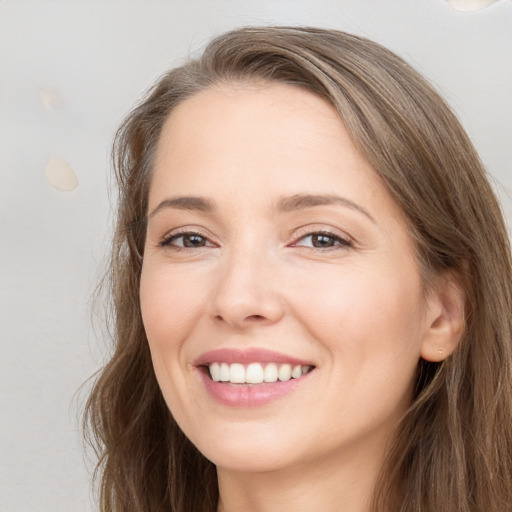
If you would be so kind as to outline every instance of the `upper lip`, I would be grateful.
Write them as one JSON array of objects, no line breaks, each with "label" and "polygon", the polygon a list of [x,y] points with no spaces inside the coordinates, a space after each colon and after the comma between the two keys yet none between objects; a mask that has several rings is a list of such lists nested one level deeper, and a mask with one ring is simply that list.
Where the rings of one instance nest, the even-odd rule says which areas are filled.
[{"label": "upper lip", "polygon": [[249,364],[255,362],[266,363],[270,362],[295,365],[306,365],[315,366],[311,362],[281,353],[266,349],[253,348],[243,349],[222,348],[206,352],[198,357],[193,363],[196,366],[204,366],[216,362]]}]

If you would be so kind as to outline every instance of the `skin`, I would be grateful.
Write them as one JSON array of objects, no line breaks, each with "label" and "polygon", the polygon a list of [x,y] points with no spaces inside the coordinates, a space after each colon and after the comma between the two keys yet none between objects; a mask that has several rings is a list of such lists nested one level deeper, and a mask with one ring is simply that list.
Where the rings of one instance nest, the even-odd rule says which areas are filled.
[{"label": "skin", "polygon": [[[454,286],[438,286],[436,292],[426,294],[403,216],[374,171],[355,148],[334,108],[321,98],[287,84],[219,85],[185,100],[173,111],[163,128],[158,147],[149,197],[149,218],[140,292],[143,318],[155,371],[166,401],[181,428],[202,453],[218,466],[220,495],[219,511],[365,511],[393,429],[410,403],[415,372],[420,357],[439,361],[455,348],[459,327],[453,322],[460,308]],[[315,368],[293,393],[267,405],[249,408],[231,407],[215,402],[205,390],[193,361],[205,352],[220,348],[250,348],[270,349],[314,363]],[[353,203],[320,205],[280,212],[273,206],[281,199],[299,194],[336,194]],[[215,212],[159,205],[167,199],[179,196],[201,196],[215,205]],[[185,239],[177,235],[191,231],[199,234],[199,246],[183,247]],[[328,231],[327,246],[316,247],[311,232]]]}]

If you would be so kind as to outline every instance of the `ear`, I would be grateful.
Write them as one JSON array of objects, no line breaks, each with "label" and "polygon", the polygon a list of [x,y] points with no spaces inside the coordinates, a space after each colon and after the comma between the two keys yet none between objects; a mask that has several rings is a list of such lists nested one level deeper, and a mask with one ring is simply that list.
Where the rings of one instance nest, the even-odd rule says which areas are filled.
[{"label": "ear", "polygon": [[461,276],[453,271],[447,271],[438,276],[435,284],[427,299],[428,310],[426,315],[427,327],[421,346],[421,357],[427,361],[436,362],[441,362],[454,352],[462,337],[465,329],[465,310],[466,296]]}]

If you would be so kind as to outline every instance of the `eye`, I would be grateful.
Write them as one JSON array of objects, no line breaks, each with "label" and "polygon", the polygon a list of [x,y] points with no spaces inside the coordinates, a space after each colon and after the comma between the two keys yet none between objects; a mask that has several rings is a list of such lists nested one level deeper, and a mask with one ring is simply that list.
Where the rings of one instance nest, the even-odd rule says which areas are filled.
[{"label": "eye", "polygon": [[198,233],[192,232],[183,232],[176,234],[172,234],[163,239],[160,243],[160,246],[165,247],[170,247],[174,249],[192,249],[199,248],[207,246],[214,246],[207,238],[202,235]]},{"label": "eye", "polygon": [[352,242],[348,239],[333,233],[324,231],[310,233],[302,237],[292,245],[302,247],[309,247],[317,249],[328,249],[336,247],[352,247]]}]

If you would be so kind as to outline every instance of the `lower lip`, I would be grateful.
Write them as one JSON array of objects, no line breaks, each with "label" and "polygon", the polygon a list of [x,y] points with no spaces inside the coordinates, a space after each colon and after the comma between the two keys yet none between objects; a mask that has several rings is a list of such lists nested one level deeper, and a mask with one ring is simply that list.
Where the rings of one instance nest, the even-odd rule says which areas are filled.
[{"label": "lower lip", "polygon": [[213,399],[222,404],[233,407],[253,407],[266,405],[283,397],[294,391],[307,377],[309,373],[299,378],[281,382],[265,383],[254,385],[232,385],[228,383],[217,382],[212,380],[203,368],[198,368],[200,374],[205,387],[207,391]]}]

